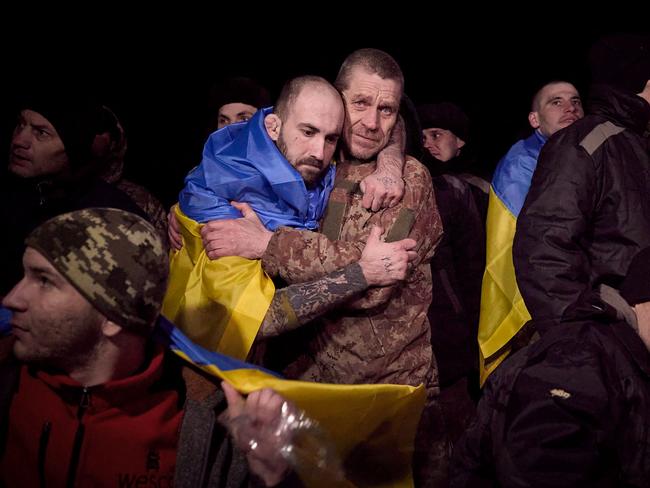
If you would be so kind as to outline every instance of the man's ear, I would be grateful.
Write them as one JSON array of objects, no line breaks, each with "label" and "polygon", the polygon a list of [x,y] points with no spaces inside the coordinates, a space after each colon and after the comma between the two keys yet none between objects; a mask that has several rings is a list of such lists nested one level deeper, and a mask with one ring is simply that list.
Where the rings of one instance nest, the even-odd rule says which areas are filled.
[{"label": "man's ear", "polygon": [[264,123],[267,133],[271,139],[275,142],[279,139],[280,131],[282,124],[282,120],[275,114],[271,113],[264,117]]},{"label": "man's ear", "polygon": [[123,327],[117,324],[106,318],[105,317],[101,325],[101,329],[104,336],[110,338],[114,337],[123,330]]},{"label": "man's ear", "polygon": [[456,136],[457,146],[458,151],[466,145],[465,141],[460,138]]},{"label": "man's ear", "polygon": [[532,128],[536,129],[540,127],[540,121],[539,123],[538,113],[534,111],[531,111],[528,116],[529,124],[530,124]]}]

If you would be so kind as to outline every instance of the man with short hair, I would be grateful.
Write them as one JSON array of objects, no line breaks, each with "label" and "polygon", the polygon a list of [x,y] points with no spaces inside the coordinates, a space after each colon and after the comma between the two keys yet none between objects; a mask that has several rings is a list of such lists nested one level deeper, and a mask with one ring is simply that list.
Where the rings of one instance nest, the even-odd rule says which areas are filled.
[{"label": "man with short hair", "polygon": [[531,318],[517,286],[512,255],[512,246],[515,234],[515,226],[531,183],[541,149],[553,134],[567,127],[584,116],[581,98],[576,88],[569,82],[556,80],[545,84],[536,92],[532,100],[528,121],[534,131],[530,136],[515,143],[497,165],[492,182],[489,200],[487,223],[487,244],[486,267],[483,279],[478,339],[480,348],[481,365],[481,384],[509,353],[512,348],[522,347],[517,343],[527,344],[529,331],[522,326]]},{"label": "man with short hair", "polygon": [[[320,233],[281,227],[274,232],[267,231],[251,213],[243,219],[211,222],[202,229],[207,255],[242,255],[261,258],[265,271],[292,283],[310,280],[357,259],[373,225],[378,225],[387,230],[387,241],[409,237],[416,242],[417,257],[406,280],[391,286],[371,289],[358,299],[334,310],[301,329],[293,338],[278,337],[272,365],[280,368],[290,378],[337,383],[393,383],[413,385],[425,384],[429,398],[416,443],[416,476],[420,487],[446,478],[446,441],[437,403],[438,388],[437,369],[430,342],[430,329],[426,314],[431,298],[431,280],[429,262],[442,233],[442,228],[429,175],[425,167],[407,156],[404,170],[405,194],[398,205],[378,211],[368,211],[362,204],[360,181],[375,170],[379,152],[386,147],[397,122],[404,81],[400,67],[388,53],[374,49],[361,49],[351,54],[343,63],[335,84],[343,96],[346,113],[336,179]],[[329,300],[325,294],[319,300]]]},{"label": "man with short hair", "polygon": [[[224,395],[215,382],[150,339],[167,283],[168,258],[159,235],[151,225],[134,214],[110,208],[92,208],[60,215],[39,226],[27,238],[23,262],[25,276],[2,301],[12,312],[13,338],[13,358],[4,358],[0,365],[0,481],[3,486],[89,486],[155,484],[182,486],[244,486],[248,479],[243,453],[233,449],[223,429],[216,422],[216,415],[225,408]],[[279,418],[282,399],[270,390],[251,393],[244,405],[231,387],[223,386],[228,400],[236,403],[238,412],[243,408],[259,427],[260,443],[266,426]],[[248,452],[248,460],[267,484],[276,484],[286,475],[286,464],[257,459],[260,450]]]},{"label": "man with short hair", "polygon": [[[281,226],[308,229],[317,229],[334,181],[335,167],[330,166],[343,124],[344,110],[340,95],[332,85],[321,77],[303,76],[289,81],[282,90],[274,109],[262,109],[245,125],[229,126],[211,135],[207,142],[202,163],[187,176],[185,187],[179,197],[179,209],[176,216],[183,224],[184,237],[189,243],[172,257],[171,285],[163,307],[163,313],[186,333],[191,339],[209,349],[216,350],[242,359],[246,358],[255,338],[282,333],[275,320],[272,326],[266,326],[267,309],[272,303],[281,299],[282,295],[275,296],[273,283],[264,275],[259,261],[250,261],[262,253],[262,247],[239,256],[251,259],[243,260],[229,253],[216,260],[206,260],[201,243],[193,244],[200,232],[199,223],[220,219],[238,217],[249,208],[233,201],[248,201],[267,229],[274,230]],[[406,265],[414,241],[387,243],[385,255],[387,265],[395,262],[390,271],[399,269],[399,263]],[[345,277],[341,289],[352,295],[377,284],[357,274]],[[264,245],[264,241],[254,238],[247,243],[252,247]],[[293,328],[304,322],[299,315],[293,322]],[[322,307],[331,305],[326,301],[319,301]],[[229,241],[237,237],[225,235]],[[308,316],[314,318],[314,309]],[[347,262],[330,271],[351,263]]]},{"label": "man with short hair", "polygon": [[518,285],[539,333],[546,332],[545,321],[551,326],[560,323],[565,311],[587,290],[597,284],[603,283],[616,287],[624,275],[631,260],[638,250],[650,245],[650,156],[644,135],[650,119],[650,35],[620,34],[602,38],[593,45],[589,54],[592,82],[589,101],[590,113],[578,122],[555,134],[543,148],[519,219],[513,249],[513,255]]},{"label": "man with short hair", "polygon": [[650,486],[650,451],[644,447],[650,442],[648,427],[650,416],[650,248],[645,248],[633,258],[619,290],[601,284],[583,294],[565,313],[562,319],[536,342],[508,358],[489,379],[479,406],[477,417],[456,446],[452,459],[452,487],[579,487]]}]

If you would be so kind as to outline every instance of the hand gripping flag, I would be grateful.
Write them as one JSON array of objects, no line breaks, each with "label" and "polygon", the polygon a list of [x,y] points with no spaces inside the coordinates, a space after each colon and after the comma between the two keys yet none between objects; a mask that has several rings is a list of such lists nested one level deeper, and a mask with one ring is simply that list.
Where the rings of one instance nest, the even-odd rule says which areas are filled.
[{"label": "hand gripping flag", "polygon": [[246,358],[273,297],[275,290],[273,283],[263,271],[259,261],[232,256],[210,261],[203,249],[200,233],[200,224],[215,219],[240,218],[241,214],[229,202],[236,201],[249,203],[267,229],[274,230],[281,225],[307,229],[316,229],[333,185],[335,173],[334,165],[330,166],[317,186],[307,189],[301,176],[287,161],[269,137],[264,126],[264,118],[272,109],[259,110],[247,124],[233,124],[212,134],[205,144],[202,163],[189,173],[179,199],[180,208],[175,207],[174,211],[181,226],[184,245],[181,251],[172,251],[169,286],[161,311],[193,341],[212,351],[216,351],[241,359]]},{"label": "hand gripping flag", "polygon": [[[168,346],[177,354],[212,375],[228,382],[243,394],[264,388],[271,388],[294,403],[319,423],[335,447],[344,464],[346,481],[335,486],[413,487],[411,461],[415,435],[425,399],[425,391],[422,385],[415,387],[404,385],[381,384],[365,385],[339,385],[287,380],[274,373],[256,366],[205,349],[193,343],[169,321],[161,317],[155,331],[156,338]],[[310,479],[308,486],[333,486],[330,480],[318,480]]]}]

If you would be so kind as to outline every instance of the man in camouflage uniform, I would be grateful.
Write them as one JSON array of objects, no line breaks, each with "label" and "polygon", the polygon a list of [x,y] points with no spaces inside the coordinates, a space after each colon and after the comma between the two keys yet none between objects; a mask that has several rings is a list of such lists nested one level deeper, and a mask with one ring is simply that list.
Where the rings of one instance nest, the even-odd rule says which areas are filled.
[{"label": "man in camouflage uniform", "polygon": [[335,383],[396,383],[416,385],[424,383],[429,394],[416,445],[416,479],[420,486],[443,483],[446,476],[446,440],[436,399],[438,392],[437,367],[432,353],[427,312],[431,299],[431,277],[429,263],[443,231],[432,189],[431,179],[425,167],[412,158],[407,158],[404,169],[405,194],[398,205],[378,211],[368,211],[362,204],[360,181],[375,170],[377,153],[386,146],[396,122],[403,89],[403,75],[397,63],[386,53],[371,48],[353,52],[343,63],[335,84],[343,96],[347,113],[343,133],[343,146],[337,168],[336,180],[322,225],[322,234],[283,227],[273,233],[266,231],[256,220],[253,212],[244,212],[245,219],[211,222],[203,228],[204,244],[211,258],[224,255],[242,255],[250,258],[261,257],[265,271],[290,283],[311,280],[358,259],[373,225],[380,225],[386,232],[386,240],[391,241],[408,237],[417,241],[417,256],[407,279],[392,286],[375,288],[297,331],[293,337],[284,336],[277,339],[283,373],[292,378]]},{"label": "man in camouflage uniform", "polygon": [[[263,432],[274,438],[269,422],[277,422],[284,402],[280,396],[268,389],[251,393],[246,402],[230,387],[223,387],[149,339],[159,312],[167,281],[168,259],[160,237],[149,223],[136,215],[116,209],[92,208],[59,215],[36,228],[26,239],[27,248],[23,260],[25,275],[3,300],[3,305],[12,311],[13,336],[0,341],[0,350],[14,354],[0,359],[0,486],[128,486],[140,484],[175,486],[247,486],[247,465],[268,484],[275,484],[285,476],[287,465],[275,458],[271,462],[258,450],[249,450],[247,455],[232,448],[223,428],[214,420],[225,407],[224,393],[232,409],[250,416],[259,428],[260,442],[266,442]],[[239,445],[246,441],[234,430],[235,442]]]}]

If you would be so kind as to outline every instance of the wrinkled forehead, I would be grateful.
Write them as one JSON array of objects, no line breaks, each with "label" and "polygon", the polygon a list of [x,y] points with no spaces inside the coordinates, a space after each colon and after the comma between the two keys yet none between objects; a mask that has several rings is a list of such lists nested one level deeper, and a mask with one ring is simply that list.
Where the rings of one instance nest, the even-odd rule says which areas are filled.
[{"label": "wrinkled forehead", "polygon": [[361,66],[353,68],[348,79],[347,88],[343,91],[346,96],[364,95],[367,96],[378,97],[383,101],[399,105],[402,93],[402,86],[400,81],[395,79],[385,79],[378,75]]}]

